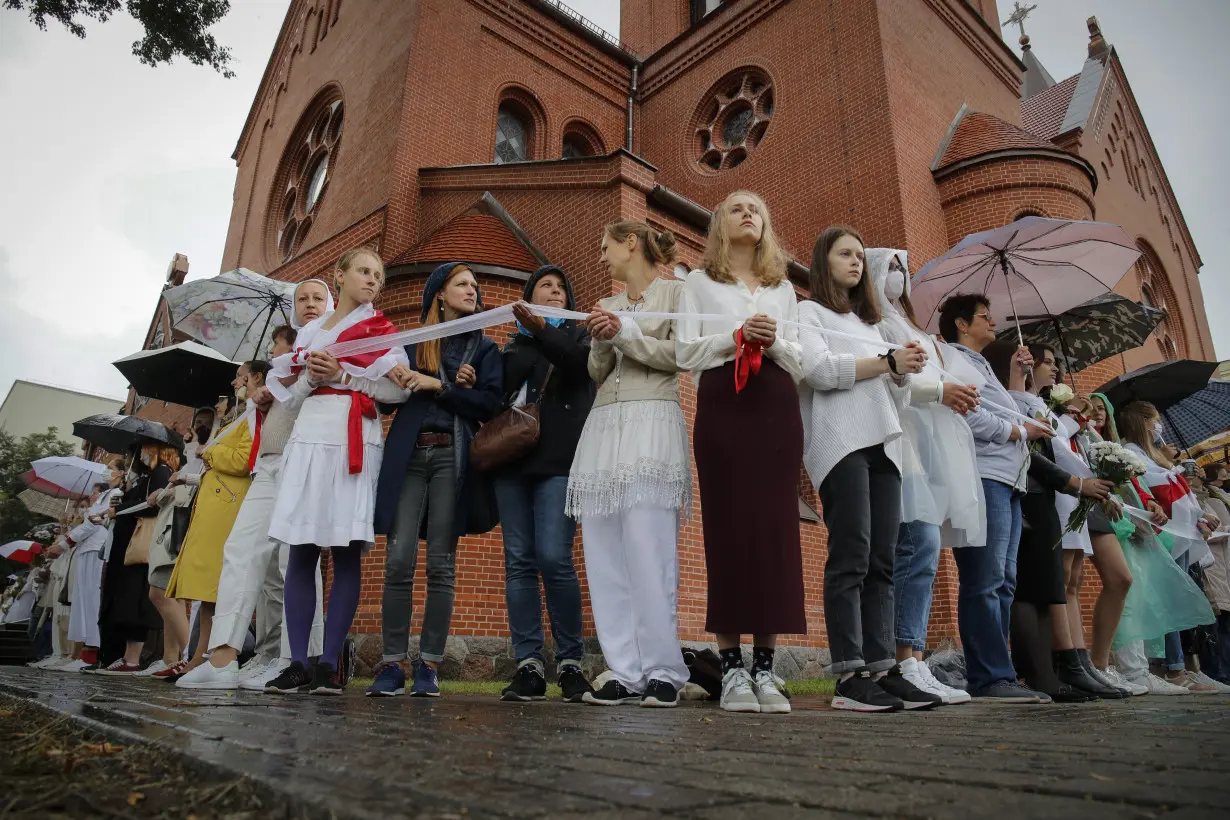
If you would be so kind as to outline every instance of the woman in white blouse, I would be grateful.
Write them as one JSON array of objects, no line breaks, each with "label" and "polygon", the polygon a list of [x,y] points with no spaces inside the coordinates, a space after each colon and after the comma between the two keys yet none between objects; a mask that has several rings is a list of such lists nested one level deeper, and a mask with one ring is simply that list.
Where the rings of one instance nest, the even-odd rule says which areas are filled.
[{"label": "woman in white blouse", "polygon": [[[759,196],[740,190],[728,196],[712,215],[703,269],[690,273],[681,300],[680,313],[701,315],[680,321],[676,351],[681,369],[692,370],[698,384],[694,447],[702,509],[708,587],[707,630],[716,634],[723,666],[722,709],[740,712],[790,712],[789,701],[778,691],[772,669],[776,635],[807,632],[796,494],[804,440],[795,387],[800,373],[797,326],[778,322],[797,318],[795,293],[786,276],[786,258],[773,233],[767,208]],[[742,661],[740,639],[747,634],[753,635],[753,667],[749,675]]]},{"label": "woman in white blouse", "polygon": [[909,399],[906,376],[922,370],[927,357],[916,340],[901,348],[888,349],[877,326],[882,316],[869,275],[865,275],[863,242],[856,230],[836,225],[824,230],[814,246],[810,279],[811,299],[800,306],[803,380],[801,399],[806,436],[804,463],[821,499],[829,538],[824,577],[825,618],[834,670],[839,676],[832,708],[860,711],[895,711],[904,708],[929,708],[942,702],[941,696],[921,690],[905,678],[895,659],[893,563],[902,511],[900,407]]}]

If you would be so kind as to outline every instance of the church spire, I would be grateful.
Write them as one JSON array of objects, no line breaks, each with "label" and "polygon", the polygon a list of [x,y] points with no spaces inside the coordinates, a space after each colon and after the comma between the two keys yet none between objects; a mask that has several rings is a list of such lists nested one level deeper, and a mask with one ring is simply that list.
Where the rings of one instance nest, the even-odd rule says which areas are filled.
[{"label": "church spire", "polygon": [[1000,24],[1005,26],[1012,25],[1018,26],[1020,32],[1019,43],[1022,49],[1022,61],[1025,65],[1020,94],[1023,100],[1056,85],[1055,80],[1032,52],[1029,37],[1025,32],[1025,19],[1038,7],[1034,5],[1022,6],[1019,0],[1014,0],[1014,6],[1011,15]]}]

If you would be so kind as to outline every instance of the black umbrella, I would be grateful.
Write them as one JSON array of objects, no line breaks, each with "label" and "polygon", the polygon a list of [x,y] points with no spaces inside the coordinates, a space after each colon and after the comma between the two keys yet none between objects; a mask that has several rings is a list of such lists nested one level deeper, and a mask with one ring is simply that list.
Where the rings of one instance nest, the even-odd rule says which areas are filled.
[{"label": "black umbrella", "polygon": [[1230,381],[1213,379],[1205,387],[1160,411],[1162,415],[1168,439],[1178,443],[1185,451],[1230,427]]},{"label": "black umbrella", "polygon": [[1152,364],[1115,378],[1101,386],[1097,391],[1106,395],[1115,408],[1121,408],[1133,401],[1146,401],[1151,403],[1165,416],[1168,409],[1209,386],[1210,378],[1217,368],[1219,363],[1183,359]]},{"label": "black umbrella", "polygon": [[100,414],[85,418],[73,423],[73,435],[112,453],[123,453],[136,444],[154,443],[163,444],[182,449],[183,441],[179,435],[159,423],[135,416],[126,416],[115,414]]},{"label": "black umbrella", "polygon": [[218,397],[232,393],[230,384],[239,366],[211,348],[191,341],[188,341],[153,350],[144,350],[114,362],[114,366],[124,375],[137,393],[145,397],[193,407],[210,406],[216,403]]},{"label": "black umbrella", "polygon": [[[1059,353],[1067,372],[1071,374],[1118,354],[1141,346],[1165,316],[1165,311],[1144,305],[1113,293],[1097,296],[1057,316],[1042,315],[1008,316],[1010,320],[1020,319],[1024,343],[1046,345]],[[998,333],[998,338],[1017,341],[1016,328],[1008,328]]]}]

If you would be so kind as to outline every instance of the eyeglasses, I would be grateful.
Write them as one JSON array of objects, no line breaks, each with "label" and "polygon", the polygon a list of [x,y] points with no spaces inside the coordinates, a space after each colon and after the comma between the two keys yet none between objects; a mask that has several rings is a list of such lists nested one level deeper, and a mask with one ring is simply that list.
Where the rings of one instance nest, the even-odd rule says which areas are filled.
[{"label": "eyeglasses", "polygon": [[989,322],[991,321],[991,315],[987,312],[981,312],[973,314],[973,318],[981,317]]}]

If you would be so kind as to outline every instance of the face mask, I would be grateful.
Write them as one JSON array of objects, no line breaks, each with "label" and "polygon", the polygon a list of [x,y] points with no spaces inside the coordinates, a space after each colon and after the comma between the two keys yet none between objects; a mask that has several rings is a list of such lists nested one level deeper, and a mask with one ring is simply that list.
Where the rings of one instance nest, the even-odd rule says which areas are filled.
[{"label": "face mask", "polygon": [[904,291],[904,275],[902,271],[898,270],[889,270],[885,281],[884,288],[885,296],[890,300],[894,300],[900,298]]},{"label": "face mask", "polygon": [[207,426],[203,426],[195,428],[195,436],[197,443],[205,443],[208,439],[211,432],[211,428]]},{"label": "face mask", "polygon": [[1163,438],[1164,427],[1162,421],[1157,421],[1153,427],[1153,437],[1155,442],[1161,442]]},{"label": "face mask", "polygon": [[245,385],[235,391],[236,398],[240,401],[246,400],[247,394],[247,386]]}]

